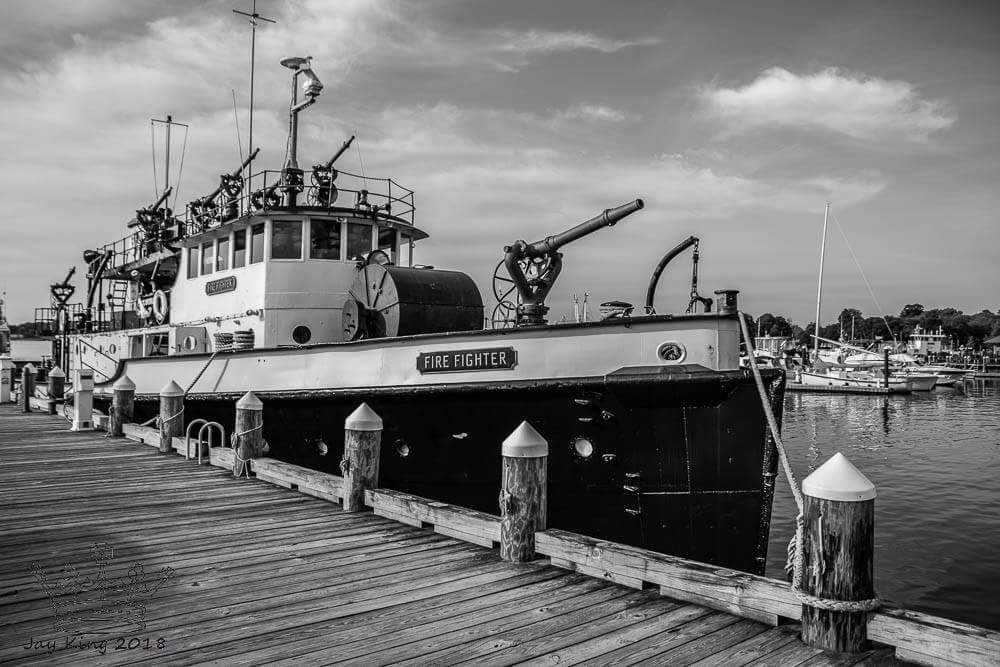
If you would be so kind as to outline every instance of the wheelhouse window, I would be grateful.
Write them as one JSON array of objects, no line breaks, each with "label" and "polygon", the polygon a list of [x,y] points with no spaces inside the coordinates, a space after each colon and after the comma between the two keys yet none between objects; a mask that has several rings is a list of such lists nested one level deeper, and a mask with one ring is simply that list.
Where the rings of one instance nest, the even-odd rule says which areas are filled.
[{"label": "wheelhouse window", "polygon": [[271,259],[302,259],[302,221],[272,221],[271,247]]},{"label": "wheelhouse window", "polygon": [[341,223],[337,221],[312,219],[310,225],[310,259],[321,259],[340,260]]},{"label": "wheelhouse window", "polygon": [[358,261],[363,259],[372,249],[372,234],[370,225],[352,223],[347,223],[347,259],[353,261]]},{"label": "wheelhouse window", "polygon": [[250,244],[251,248],[250,255],[250,263],[258,263],[263,261],[264,255],[264,245],[265,225],[261,223],[253,226],[250,231]]},{"label": "wheelhouse window", "polygon": [[377,249],[385,251],[394,262],[397,260],[397,233],[395,229],[382,227],[378,229],[377,245]]},{"label": "wheelhouse window", "polygon": [[196,246],[192,247],[189,247],[187,251],[187,278],[189,279],[196,278],[199,274],[199,248]]},{"label": "wheelhouse window", "polygon": [[245,266],[246,260],[246,254],[247,238],[248,228],[235,231],[233,239],[233,269]]},{"label": "wheelhouse window", "polygon": [[201,271],[201,275],[211,274],[213,271],[213,260],[214,256],[213,251],[213,242],[202,244],[201,249],[202,260]]},{"label": "wheelhouse window", "polygon": [[228,269],[230,241],[228,237],[218,239],[216,255],[216,271],[222,271]]}]

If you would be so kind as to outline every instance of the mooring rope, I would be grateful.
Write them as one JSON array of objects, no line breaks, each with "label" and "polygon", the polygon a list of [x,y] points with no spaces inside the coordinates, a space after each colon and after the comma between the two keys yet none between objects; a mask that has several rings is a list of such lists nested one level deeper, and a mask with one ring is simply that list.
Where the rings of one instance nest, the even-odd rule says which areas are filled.
[{"label": "mooring rope", "polygon": [[239,478],[245,474],[248,479],[250,476],[250,469],[248,464],[253,461],[253,457],[243,458],[239,452],[239,444],[242,437],[248,434],[262,429],[262,423],[243,431],[233,433],[231,437],[231,445],[234,451],[234,464],[233,471],[234,477]]},{"label": "mooring rope", "polygon": [[805,605],[829,611],[846,612],[869,612],[879,608],[882,602],[877,598],[855,601],[844,601],[821,598],[805,592],[802,588],[804,541],[804,502],[801,490],[792,470],[763,382],[754,354],[753,340],[749,334],[744,314],[739,310],[738,318],[747,351],[749,364],[755,381],[769,428],[798,510],[795,520],[796,529],[787,549],[788,557],[785,568],[786,572],[791,571],[792,577],[791,587],[798,600]]}]

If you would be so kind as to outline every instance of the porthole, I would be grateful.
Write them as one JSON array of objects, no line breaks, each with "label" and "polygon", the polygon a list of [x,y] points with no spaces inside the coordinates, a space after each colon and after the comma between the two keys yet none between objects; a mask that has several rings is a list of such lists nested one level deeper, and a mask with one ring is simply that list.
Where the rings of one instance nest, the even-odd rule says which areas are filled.
[{"label": "porthole", "polygon": [[588,438],[581,436],[577,436],[572,442],[572,449],[574,454],[581,460],[588,460],[594,454],[595,448],[593,442]]},{"label": "porthole", "polygon": [[295,343],[301,345],[308,343],[311,338],[311,331],[307,326],[299,325],[294,328],[292,332],[292,338]]},{"label": "porthole", "polygon": [[665,362],[672,363],[679,363],[683,361],[686,355],[686,351],[683,345],[672,341],[668,341],[659,345],[657,349],[657,357]]},{"label": "porthole", "polygon": [[410,452],[410,447],[405,441],[401,439],[397,439],[394,443],[394,449],[396,454],[401,458],[405,458],[409,456]]},{"label": "porthole", "polygon": [[189,336],[184,337],[183,343],[184,349],[188,351],[193,351],[197,348],[198,344],[197,339],[193,336]]}]

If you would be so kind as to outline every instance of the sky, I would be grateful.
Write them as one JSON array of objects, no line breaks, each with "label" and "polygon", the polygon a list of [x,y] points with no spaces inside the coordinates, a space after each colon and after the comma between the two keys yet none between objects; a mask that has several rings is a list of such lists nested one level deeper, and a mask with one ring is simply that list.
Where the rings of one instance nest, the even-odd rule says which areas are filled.
[{"label": "sky", "polygon": [[[833,322],[840,307],[856,306],[867,314],[898,313],[906,303],[956,307],[968,312],[1000,309],[1000,224],[1000,2],[814,2],[810,0],[734,2],[451,1],[257,0],[258,12],[277,21],[258,29],[254,143],[262,149],[255,168],[280,169],[285,149],[289,75],[277,62],[289,55],[311,56],[324,93],[301,117],[299,160],[305,166],[328,159],[351,133],[359,138],[337,167],[391,178],[416,191],[416,225],[431,235],[417,246],[416,261],[472,274],[492,308],[490,278],[506,244],[540,239],[639,196],[647,207],[621,223],[565,247],[563,274],[548,300],[554,321],[570,311],[572,295],[589,292],[592,304],[617,298],[641,305],[650,273],[663,253],[691,234],[701,238],[700,290],[739,289],[747,313],[778,312],[803,323],[813,321],[824,205],[831,201],[821,320]],[[124,236],[133,211],[154,201],[153,143],[163,180],[163,135],[150,136],[150,119],[171,115],[191,129],[174,135],[171,181],[178,184],[179,205],[208,192],[240,161],[233,96],[246,152],[250,28],[231,8],[249,9],[249,0],[74,0],[0,0],[0,198],[0,290],[6,290],[10,321],[31,320],[33,307],[48,305],[48,287],[76,264],[78,295],[84,291],[82,252]],[[657,312],[684,312],[690,276],[690,252],[664,272],[656,302]]]}]

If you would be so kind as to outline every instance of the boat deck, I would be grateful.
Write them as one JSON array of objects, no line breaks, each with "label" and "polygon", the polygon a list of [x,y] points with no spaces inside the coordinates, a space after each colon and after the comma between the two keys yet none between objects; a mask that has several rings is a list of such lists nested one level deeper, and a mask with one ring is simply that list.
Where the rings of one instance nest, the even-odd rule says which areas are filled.
[{"label": "boat deck", "polygon": [[[345,514],[337,504],[258,481],[234,479],[230,473],[122,439],[108,439],[95,432],[71,433],[64,420],[0,405],[0,486],[3,502],[0,583],[0,660],[52,664],[200,663],[243,664],[450,664],[467,661],[483,664],[602,664],[667,663],[819,665],[896,664],[891,647],[845,658],[802,645],[795,624],[771,626],[661,596],[657,590],[637,590],[551,566],[547,560],[520,565],[500,561],[496,551],[368,513]],[[119,578],[103,604],[103,622],[120,624],[104,645],[100,635],[77,634],[94,628],[93,613],[51,603],[71,600],[73,586],[91,588],[95,543],[114,547],[96,559],[106,562],[105,576]],[[32,573],[35,562],[47,573],[51,600]],[[124,590],[133,602],[128,609],[107,602]],[[162,568],[172,568],[173,575],[150,595]]]}]

